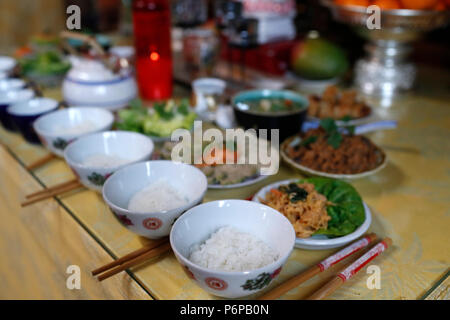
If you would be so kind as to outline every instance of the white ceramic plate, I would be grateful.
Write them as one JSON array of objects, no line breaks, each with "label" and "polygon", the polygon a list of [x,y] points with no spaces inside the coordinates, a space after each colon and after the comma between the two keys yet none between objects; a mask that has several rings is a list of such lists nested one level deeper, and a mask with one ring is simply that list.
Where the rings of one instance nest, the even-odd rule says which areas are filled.
[{"label": "white ceramic plate", "polygon": [[256,177],[251,179],[246,180],[246,181],[235,184],[222,185],[218,184],[208,184],[208,188],[211,189],[227,189],[238,188],[251,185],[259,182],[269,177],[268,175],[260,175]]},{"label": "white ceramic plate", "polygon": [[283,142],[280,148],[281,158],[287,163],[291,166],[297,169],[307,176],[318,176],[336,179],[343,179],[350,180],[363,178],[372,175],[376,173],[385,167],[387,163],[387,157],[385,153],[380,149],[384,157],[382,162],[374,169],[359,173],[353,174],[337,174],[318,171],[299,164],[288,156],[285,152],[286,146],[291,143],[294,138],[298,138],[298,143],[301,142],[300,137],[296,136],[287,139]]},{"label": "white ceramic plate", "polygon": [[[296,238],[295,243],[295,247],[304,249],[313,250],[322,250],[341,247],[356,239],[360,237],[367,231],[370,226],[372,220],[370,208],[363,202],[365,210],[365,221],[354,232],[344,236],[335,238],[329,238],[325,235],[314,235],[308,238]],[[277,182],[266,186],[257,192],[254,196],[252,200],[253,201],[261,203],[258,198],[264,198],[265,196],[271,189],[278,188],[280,185],[287,184],[298,181],[300,179],[291,179]]]},{"label": "white ceramic plate", "polygon": [[[371,108],[371,113],[368,115],[364,117],[359,118],[350,120],[348,121],[336,120],[336,124],[339,126],[355,126],[368,123],[375,120],[376,119],[373,113],[373,111]],[[314,117],[309,116],[306,118],[310,121],[319,122],[321,121],[321,119]]]}]

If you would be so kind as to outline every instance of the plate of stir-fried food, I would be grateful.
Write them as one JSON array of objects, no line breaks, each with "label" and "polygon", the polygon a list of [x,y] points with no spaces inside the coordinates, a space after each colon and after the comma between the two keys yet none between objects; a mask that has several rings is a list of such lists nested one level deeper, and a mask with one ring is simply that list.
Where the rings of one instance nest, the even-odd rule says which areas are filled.
[{"label": "plate of stir-fried food", "polygon": [[321,95],[310,95],[308,98],[309,102],[308,117],[313,120],[317,120],[329,118],[336,120],[338,125],[356,125],[370,121],[373,115],[372,110],[365,102],[358,98],[356,90],[349,89],[340,91],[336,86],[328,86]]},{"label": "plate of stir-fried food", "polygon": [[263,188],[253,197],[253,201],[265,204],[275,209],[285,216],[292,224],[296,233],[296,247],[316,250],[340,247],[350,242],[364,234],[371,224],[371,213],[369,208],[362,200],[356,189],[348,183],[340,180],[316,177],[312,178],[278,181]]},{"label": "plate of stir-fried food", "polygon": [[283,160],[293,167],[310,176],[319,176],[338,179],[359,179],[374,174],[385,167],[387,163],[387,159],[385,153],[367,137],[353,134],[351,127],[343,128],[339,127],[333,119],[322,119],[318,128],[308,130],[285,140],[280,147],[280,153]]}]

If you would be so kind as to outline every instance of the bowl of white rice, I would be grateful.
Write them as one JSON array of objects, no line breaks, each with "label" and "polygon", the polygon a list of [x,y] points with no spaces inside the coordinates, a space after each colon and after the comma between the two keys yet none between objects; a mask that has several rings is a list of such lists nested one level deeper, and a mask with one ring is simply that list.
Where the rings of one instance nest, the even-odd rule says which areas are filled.
[{"label": "bowl of white rice", "polygon": [[242,200],[220,200],[202,204],[192,208],[180,217],[175,223],[170,234],[170,243],[177,259],[188,276],[199,284],[198,285],[211,294],[227,298],[237,298],[253,294],[266,288],[281,271],[293,249],[295,241],[295,232],[289,220],[275,210],[263,204]]},{"label": "bowl of white rice", "polygon": [[85,135],[110,130],[114,121],[114,117],[111,112],[100,108],[86,107],[72,107],[70,108],[54,111],[40,117],[34,122],[33,126],[41,141],[46,148],[54,154],[63,158],[65,148],[72,142]]},{"label": "bowl of white rice", "polygon": [[104,131],[83,136],[72,142],[64,149],[64,159],[82,184],[88,188],[100,192],[107,179],[116,171],[131,164],[149,160],[154,149],[154,144],[150,138],[140,133],[125,131]]},{"label": "bowl of white rice", "polygon": [[103,197],[113,213],[122,224],[131,231],[139,235],[152,239],[168,236],[176,219],[186,211],[202,201],[207,189],[207,180],[205,175],[194,166],[165,160],[156,160],[133,164],[117,171],[105,182],[103,189]]}]

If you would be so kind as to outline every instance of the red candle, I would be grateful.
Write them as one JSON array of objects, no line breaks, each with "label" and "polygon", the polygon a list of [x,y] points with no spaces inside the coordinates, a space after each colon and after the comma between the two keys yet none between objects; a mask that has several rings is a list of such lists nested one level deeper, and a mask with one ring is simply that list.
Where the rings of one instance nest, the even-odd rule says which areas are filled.
[{"label": "red candle", "polygon": [[140,93],[142,98],[148,100],[160,100],[170,98],[172,94],[172,68],[171,37],[170,8],[168,0],[133,0],[133,13],[134,39],[136,51],[136,58],[137,80]]}]

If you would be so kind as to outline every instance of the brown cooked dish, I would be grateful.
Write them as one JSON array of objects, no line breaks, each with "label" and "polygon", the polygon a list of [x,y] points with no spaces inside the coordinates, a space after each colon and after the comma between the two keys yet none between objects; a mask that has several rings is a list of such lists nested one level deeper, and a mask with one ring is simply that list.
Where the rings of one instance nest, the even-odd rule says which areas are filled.
[{"label": "brown cooked dish", "polygon": [[308,115],[312,117],[321,119],[330,118],[337,120],[348,119],[359,119],[370,115],[371,111],[370,107],[363,102],[357,100],[357,93],[353,90],[348,90],[340,92],[335,86],[328,86],[325,90],[321,97],[316,95],[311,95],[309,98],[309,102]]},{"label": "brown cooked dish", "polygon": [[[265,195],[265,199],[259,198],[262,203],[267,205],[282,213],[292,224],[296,233],[296,236],[300,238],[308,238],[320,229],[327,229],[328,222],[331,218],[327,213],[327,209],[326,207],[329,203],[324,195],[318,193],[315,189],[314,185],[310,183],[304,183],[300,184],[282,185],[277,189],[272,189]],[[300,190],[304,189],[305,193],[304,197],[301,202],[291,196],[294,193],[285,192],[292,185],[296,186]]]},{"label": "brown cooked dish", "polygon": [[328,137],[326,131],[322,128],[312,129],[301,135],[302,141],[312,141],[311,143],[292,146],[288,144],[285,150],[286,155],[299,164],[314,170],[328,173],[339,174],[355,174],[364,172],[377,168],[384,160],[384,153],[373,143],[367,138],[363,136],[355,135],[342,134],[342,140],[338,148],[335,148],[327,142]]}]

